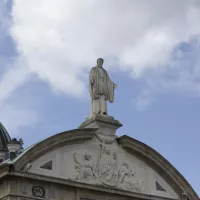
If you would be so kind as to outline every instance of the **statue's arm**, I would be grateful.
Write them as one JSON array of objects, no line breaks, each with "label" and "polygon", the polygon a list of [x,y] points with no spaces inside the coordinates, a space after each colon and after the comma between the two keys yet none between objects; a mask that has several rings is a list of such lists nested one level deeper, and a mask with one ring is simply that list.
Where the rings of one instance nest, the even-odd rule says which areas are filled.
[{"label": "statue's arm", "polygon": [[116,84],[113,82],[111,80],[109,76],[107,71],[104,69],[105,72],[109,80],[113,83],[113,87],[116,88],[117,88],[117,84]]},{"label": "statue's arm", "polygon": [[92,76],[90,76],[90,81],[93,85],[94,83],[94,77]]},{"label": "statue's arm", "polygon": [[89,76],[90,79],[90,81],[93,85],[95,81],[94,74],[94,69],[92,67],[90,74],[90,78]]}]

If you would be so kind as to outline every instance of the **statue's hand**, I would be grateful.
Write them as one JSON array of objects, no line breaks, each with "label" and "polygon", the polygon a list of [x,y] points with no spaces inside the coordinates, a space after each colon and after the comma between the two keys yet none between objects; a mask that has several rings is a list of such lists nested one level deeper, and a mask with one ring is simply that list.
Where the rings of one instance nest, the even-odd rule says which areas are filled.
[{"label": "statue's hand", "polygon": [[117,84],[114,84],[114,88],[117,88]]}]

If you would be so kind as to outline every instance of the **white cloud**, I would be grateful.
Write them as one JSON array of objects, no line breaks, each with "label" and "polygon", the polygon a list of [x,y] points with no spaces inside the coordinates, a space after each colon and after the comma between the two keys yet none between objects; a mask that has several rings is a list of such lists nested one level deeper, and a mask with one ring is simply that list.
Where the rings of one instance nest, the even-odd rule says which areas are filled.
[{"label": "white cloud", "polygon": [[[10,53],[9,49],[13,47],[7,43],[8,39],[8,30],[10,26],[10,18],[9,13],[10,7],[10,1],[5,0],[0,2],[0,72],[1,70],[0,77],[0,120],[5,126],[7,130],[8,130],[12,137],[14,137],[19,134],[22,127],[30,126],[31,124],[35,124],[37,120],[36,114],[34,110],[29,107],[30,101],[28,102],[21,96],[16,95],[16,92],[19,87],[26,83],[30,76],[30,73],[23,60],[23,56],[17,57],[10,57]],[[14,51],[12,48],[12,53]]]},{"label": "white cloud", "polygon": [[85,72],[94,65],[97,57],[116,58],[118,61],[120,70],[130,72],[135,77],[141,77],[148,69],[161,69],[169,63],[171,54],[176,46],[181,42],[188,41],[194,36],[200,34],[200,2],[197,0],[154,0],[150,1],[138,0],[104,0],[100,1],[92,0],[83,1],[75,0],[15,0],[12,13],[13,17],[13,21],[11,33],[16,42],[18,50],[27,60],[27,67],[31,72],[35,73],[42,79],[50,84],[55,91],[79,96],[83,94],[84,88]]},{"label": "white cloud", "polygon": [[[0,81],[0,88],[5,88],[2,93],[0,100],[2,102],[9,98],[16,89],[22,85],[31,74],[35,74],[50,85],[55,92],[63,92],[78,97],[84,94],[88,70],[95,65],[96,58],[101,57],[106,57],[105,68],[112,67],[113,59],[117,62],[118,70],[126,71],[135,78],[143,78],[146,82],[147,86],[138,96],[135,102],[139,110],[146,108],[153,101],[152,95],[159,91],[168,90],[173,88],[182,89],[189,88],[190,91],[199,91],[196,83],[195,73],[191,74],[189,67],[185,70],[179,69],[180,74],[176,75],[175,81],[168,83],[163,78],[166,71],[166,65],[171,66],[171,54],[177,46],[182,42],[188,42],[195,36],[200,34],[200,2],[197,0],[171,0],[167,1],[163,0],[154,0],[150,1],[138,0],[104,0],[100,1],[90,0],[85,1],[73,0],[14,0],[12,12],[12,23],[10,28],[10,32],[15,42],[19,54],[16,58],[16,63],[13,67],[9,65],[9,69]],[[145,75],[149,70],[158,71],[162,71],[161,76],[149,77]],[[9,26],[2,23],[7,20],[0,20],[1,27],[8,28]],[[199,68],[196,64],[195,71],[199,71]],[[4,11],[5,14],[5,6],[0,6]]]},{"label": "white cloud", "polygon": [[157,70],[150,73],[146,73],[143,77],[143,85],[146,85],[142,89],[139,95],[134,99],[133,103],[135,109],[139,111],[144,111],[151,103],[156,101],[156,96],[164,93],[165,94],[167,93],[171,95],[176,94],[176,95],[181,93],[182,96],[185,95],[185,97],[200,97],[200,57],[199,59],[200,51],[200,37],[194,39],[188,43],[184,44],[185,47],[181,50],[177,50],[173,55],[173,58],[165,69],[161,70]]},{"label": "white cloud", "polygon": [[8,63],[7,68],[12,67],[10,68],[12,69],[8,69],[4,74],[0,82],[0,92],[1,90],[0,103],[1,103],[5,102],[12,94],[15,90],[23,84],[24,84],[27,79],[28,79],[30,74],[28,73],[27,69],[22,66],[21,68],[19,63],[18,62],[15,66],[15,63],[12,63],[13,66],[11,67],[11,64],[9,64]]}]

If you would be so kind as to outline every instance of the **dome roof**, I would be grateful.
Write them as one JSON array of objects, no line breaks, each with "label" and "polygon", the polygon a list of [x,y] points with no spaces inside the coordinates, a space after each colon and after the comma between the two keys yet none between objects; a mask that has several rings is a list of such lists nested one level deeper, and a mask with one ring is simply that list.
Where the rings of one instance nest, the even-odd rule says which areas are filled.
[{"label": "dome roof", "polygon": [[1,122],[0,123],[0,150],[6,151],[7,149],[7,145],[11,140],[10,136],[5,128]]}]

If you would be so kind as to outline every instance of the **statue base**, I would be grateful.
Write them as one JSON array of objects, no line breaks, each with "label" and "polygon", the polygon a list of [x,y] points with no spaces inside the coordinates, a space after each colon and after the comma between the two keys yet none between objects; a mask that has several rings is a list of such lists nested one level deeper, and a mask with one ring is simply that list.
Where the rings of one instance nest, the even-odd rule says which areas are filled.
[{"label": "statue base", "polygon": [[117,120],[116,120],[112,117],[105,115],[95,115],[89,118],[78,127],[81,128],[98,128],[97,133],[102,135],[111,136],[115,136],[116,132],[117,129],[123,125]]}]

